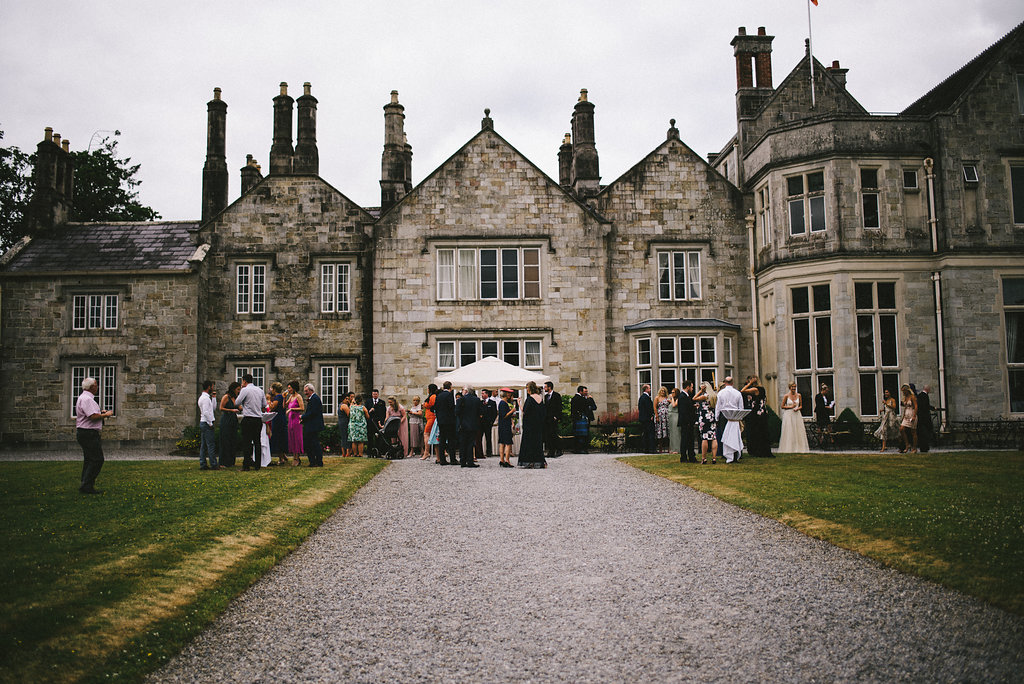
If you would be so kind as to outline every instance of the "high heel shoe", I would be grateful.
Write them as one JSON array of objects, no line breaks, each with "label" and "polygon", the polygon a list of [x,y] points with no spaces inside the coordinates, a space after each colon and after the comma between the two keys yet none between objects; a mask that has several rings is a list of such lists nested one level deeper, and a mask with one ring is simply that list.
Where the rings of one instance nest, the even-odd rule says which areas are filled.
[{"label": "high heel shoe", "polygon": [[716,460],[713,456],[712,460],[712,464],[716,464]]},{"label": "high heel shoe", "polygon": [[707,460],[706,457],[703,457],[701,461],[701,464],[707,464]]},{"label": "high heel shoe", "polygon": [[294,466],[299,466],[301,465],[300,458],[295,456],[294,460],[291,465]]}]

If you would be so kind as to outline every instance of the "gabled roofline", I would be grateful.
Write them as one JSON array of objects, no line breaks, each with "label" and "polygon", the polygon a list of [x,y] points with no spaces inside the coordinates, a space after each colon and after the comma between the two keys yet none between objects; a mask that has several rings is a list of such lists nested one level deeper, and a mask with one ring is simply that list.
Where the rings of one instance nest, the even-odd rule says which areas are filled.
[{"label": "gabled roofline", "polygon": [[428,175],[386,211],[382,213],[376,221],[380,221],[394,211],[423,186],[432,179],[446,166],[479,138],[488,133],[496,137],[527,163],[548,183],[559,190],[563,195],[581,208],[592,217],[601,223],[611,223],[612,221],[604,217],[588,205],[576,197],[555,181],[503,137],[492,128],[482,128],[462,146],[440,164]]},{"label": "gabled roofline", "polygon": [[689,152],[702,164],[709,170],[713,172],[733,188],[737,188],[710,163],[680,139],[674,138],[664,140],[650,152],[643,157],[626,171],[602,189],[597,197],[601,197],[614,188],[619,182],[624,180],[640,167],[661,151],[665,146],[674,141],[679,143],[683,148]]},{"label": "gabled roofline", "polygon": [[318,174],[269,174],[262,178],[228,205],[216,213],[205,222],[195,221],[199,224],[197,230],[200,231],[208,225],[219,218],[219,216],[233,207],[259,187],[270,179],[287,178],[298,178],[309,177],[316,178],[330,189],[362,212],[368,223],[373,223],[375,220],[372,215],[361,206],[324,179]]},{"label": "gabled roofline", "polygon": [[[801,69],[803,64],[814,56],[805,54],[794,67],[773,91],[771,95],[764,101],[754,117],[760,117],[769,106],[780,96],[779,93],[797,79],[797,72]],[[815,74],[822,74],[822,76],[832,81],[837,88],[846,93],[850,100],[866,115],[871,115],[852,94],[831,75],[829,68],[822,64],[817,58],[813,58],[815,66]]]},{"label": "gabled roofline", "polygon": [[[1001,56],[1000,54],[1018,34],[1024,31],[1024,22],[1021,22],[994,43],[912,103],[902,111],[900,115],[929,115],[957,108],[964,98],[984,76],[993,63]],[[943,93],[947,90],[953,91],[950,93]],[[929,107],[931,101],[935,102]]]}]

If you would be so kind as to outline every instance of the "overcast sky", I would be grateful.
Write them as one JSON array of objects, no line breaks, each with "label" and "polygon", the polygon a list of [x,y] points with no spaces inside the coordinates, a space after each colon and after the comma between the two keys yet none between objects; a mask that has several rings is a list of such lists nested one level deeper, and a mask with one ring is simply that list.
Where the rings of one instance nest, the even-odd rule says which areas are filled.
[{"label": "overcast sky", "polygon": [[[0,129],[6,133],[2,145],[33,151],[47,125],[71,140],[72,150],[86,149],[95,134],[119,129],[121,154],[141,164],[141,200],[169,219],[195,219],[201,210],[201,174],[205,156],[206,103],[219,86],[227,103],[227,147],[231,202],[239,196],[239,170],[250,152],[267,172],[272,135],[272,101],[282,80],[296,98],[307,80],[319,102],[317,133],[321,176],[361,206],[378,206],[384,105],[395,88],[406,109],[406,131],[413,150],[413,182],[418,183],[478,131],[484,108],[491,108],[496,131],[556,180],[557,151],[581,87],[596,106],[596,138],[603,184],[613,181],[663,141],[670,118],[675,118],[683,141],[703,156],[722,147],[734,131],[735,64],[730,42],[741,25],[753,33],[761,25],[775,38],[772,59],[776,86],[801,59],[808,30],[807,0],[517,0],[513,2],[403,0],[291,2],[162,0],[0,0]],[[822,0],[812,10],[814,55],[826,65],[837,59],[848,69],[848,90],[871,112],[899,112],[1024,20],[1021,0]]]}]

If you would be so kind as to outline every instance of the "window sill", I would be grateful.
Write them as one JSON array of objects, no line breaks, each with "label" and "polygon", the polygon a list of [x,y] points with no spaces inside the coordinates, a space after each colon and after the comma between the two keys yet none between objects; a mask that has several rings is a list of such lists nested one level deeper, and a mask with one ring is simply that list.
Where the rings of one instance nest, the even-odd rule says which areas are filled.
[{"label": "window sill", "polygon": [[540,298],[534,299],[519,299],[497,300],[486,299],[470,300],[435,300],[435,304],[440,306],[526,306],[543,304],[544,300]]}]

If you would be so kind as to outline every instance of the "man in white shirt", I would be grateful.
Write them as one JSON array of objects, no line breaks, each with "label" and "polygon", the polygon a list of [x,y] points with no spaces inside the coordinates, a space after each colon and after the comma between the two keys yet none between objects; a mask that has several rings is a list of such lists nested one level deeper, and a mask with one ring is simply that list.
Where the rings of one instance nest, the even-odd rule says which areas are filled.
[{"label": "man in white shirt", "polygon": [[[722,434],[721,442],[726,463],[734,463],[738,458],[743,446],[740,430],[740,419],[728,419]],[[744,410],[744,403],[742,394],[733,387],[733,378],[729,376],[725,378],[725,385],[719,392],[716,407],[716,418],[720,420],[724,410]]]},{"label": "man in white shirt", "polygon": [[103,492],[95,489],[94,484],[104,462],[104,457],[101,444],[100,433],[103,426],[103,420],[113,416],[113,410],[102,411],[96,399],[99,388],[96,378],[88,377],[82,383],[82,392],[76,402],[76,438],[83,450],[84,463],[79,491],[84,494],[99,494]]},{"label": "man in white shirt", "polygon": [[262,451],[261,439],[263,411],[266,398],[262,389],[253,384],[253,378],[251,374],[245,373],[242,379],[242,387],[235,401],[236,406],[239,410],[241,417],[240,425],[242,438],[243,462],[243,471],[248,471],[251,467],[258,471],[261,463]]},{"label": "man in white shirt", "polygon": [[200,414],[200,450],[199,457],[201,470],[220,470],[215,454],[214,426],[215,418],[214,408],[215,404],[215,392],[212,381],[206,380],[203,384],[203,390],[197,402]]}]

